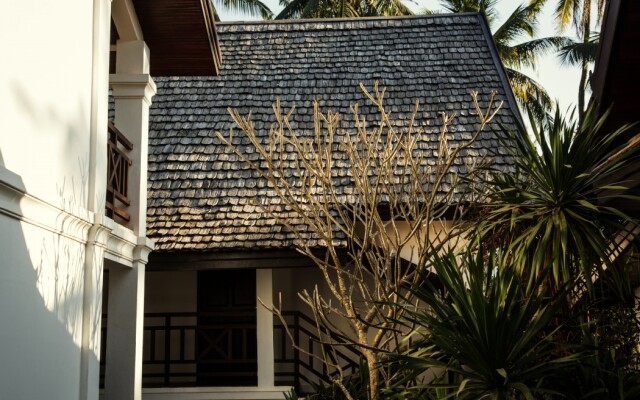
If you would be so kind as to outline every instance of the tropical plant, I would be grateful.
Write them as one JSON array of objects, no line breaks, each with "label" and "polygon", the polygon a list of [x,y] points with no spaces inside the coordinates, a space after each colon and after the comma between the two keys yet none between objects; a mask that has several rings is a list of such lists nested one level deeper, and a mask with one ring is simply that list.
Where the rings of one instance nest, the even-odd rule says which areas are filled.
[{"label": "tropical plant", "polygon": [[380,16],[393,16],[410,15],[414,13],[400,0],[280,0],[280,4],[285,8],[276,16],[276,19],[305,18],[346,18]]},{"label": "tropical plant", "polygon": [[[240,12],[253,17],[259,17],[266,20],[273,18],[273,13],[268,6],[264,4],[261,0],[216,0],[215,3],[217,7]],[[220,20],[217,10],[214,8],[214,14],[216,21]]]},{"label": "tropical plant", "polygon": [[587,106],[586,101],[586,94],[588,86],[589,70],[591,64],[596,58],[592,55],[596,52],[598,43],[597,38],[593,38],[592,25],[592,15],[595,6],[597,25],[601,22],[607,0],[557,0],[555,13],[557,25],[560,32],[565,31],[569,26],[573,26],[576,30],[579,40],[571,43],[564,48],[561,54],[561,58],[567,59],[567,54],[571,55],[568,59],[572,65],[579,64],[581,68],[580,80],[578,91],[578,125],[582,124],[584,120]]},{"label": "tropical plant", "polygon": [[[582,356],[579,363],[572,363],[549,378],[558,392],[562,393],[563,397],[570,400],[601,399],[640,399],[640,372],[636,359],[638,355],[624,351],[603,339],[602,327],[625,326],[628,331],[624,333],[623,341],[628,345],[637,346],[640,325],[634,308],[618,308],[625,317],[625,321],[610,321],[606,319],[612,315],[602,315],[600,319],[595,319],[588,323],[581,324],[577,329],[577,337],[580,342],[575,346],[580,348]],[[629,354],[635,357],[630,359]]]},{"label": "tropical plant", "polygon": [[625,199],[636,204],[639,198],[630,191],[631,182],[627,181],[624,172],[630,162],[637,162],[640,151],[640,134],[627,142],[623,141],[623,133],[628,131],[628,125],[608,134],[601,131],[606,115],[597,118],[594,112],[589,112],[580,130],[557,109],[553,118],[539,123],[529,118],[533,137],[505,128],[504,146],[514,159],[514,172],[506,174],[502,171],[493,171],[482,186],[489,191],[489,201],[483,206],[477,227],[483,240],[503,249],[514,258],[513,264],[520,274],[529,277],[529,286],[546,273],[546,267],[551,266],[547,284],[552,287],[560,287],[579,278],[589,290],[597,278],[627,277],[622,274],[604,273],[639,232],[639,220],[637,214],[628,212],[620,201]]},{"label": "tropical plant", "polygon": [[543,87],[531,77],[522,72],[523,68],[528,67],[535,70],[538,56],[554,51],[572,44],[569,38],[556,36],[532,39],[527,41],[517,42],[524,37],[535,38],[540,11],[546,0],[532,0],[527,4],[521,4],[508,16],[500,26],[494,26],[497,18],[496,0],[441,0],[442,5],[447,12],[484,12],[491,27],[498,54],[504,65],[517,101],[523,109],[527,107],[532,111],[537,119],[542,119],[546,113],[553,109],[553,101]]},{"label": "tropical plant", "polygon": [[[499,110],[494,94],[485,98],[486,108],[481,108],[476,93],[472,96],[478,121],[477,130],[463,141],[450,146],[446,133],[453,116],[444,114],[435,158],[419,149],[419,144],[428,139],[427,133],[416,126],[415,117],[419,109],[418,102],[405,123],[399,124],[391,119],[383,104],[385,93],[376,83],[373,92],[361,87],[377,116],[375,121],[360,115],[357,103],[352,107],[353,125],[342,124],[341,115],[329,112],[324,115],[314,103],[314,131],[298,133],[291,124],[291,112],[282,112],[278,101],[274,106],[276,121],[267,135],[256,131],[250,117],[231,111],[247,146],[217,132],[217,136],[237,157],[260,175],[280,201],[276,204],[255,204],[295,236],[293,243],[297,250],[314,262],[324,278],[325,291],[317,286],[312,292],[304,291],[298,295],[308,307],[317,325],[317,331],[323,345],[321,354],[306,354],[323,362],[332,384],[339,388],[347,399],[354,399],[346,384],[347,370],[339,361],[335,351],[347,345],[359,352],[369,372],[366,386],[368,400],[380,399],[380,388],[387,383],[390,375],[380,364],[388,352],[394,352],[401,338],[394,322],[405,310],[397,300],[402,288],[418,279],[431,254],[443,247],[453,245],[464,210],[454,210],[461,200],[455,175],[452,168],[460,162],[461,154],[470,148]],[[348,177],[337,176],[333,167],[337,162],[349,166]],[[273,311],[285,325],[279,304]],[[465,172],[472,175],[476,168],[469,162]],[[446,224],[441,220],[446,213],[452,215]],[[257,154],[260,160],[247,156],[248,153]],[[299,345],[291,334],[293,345]],[[292,218],[301,222],[292,223]]]},{"label": "tropical plant", "polygon": [[559,291],[552,297],[550,291],[528,291],[508,258],[499,250],[484,250],[480,247],[462,254],[451,252],[442,255],[434,254],[431,260],[432,275],[425,275],[422,283],[413,285],[409,291],[415,301],[408,302],[404,320],[406,328],[411,330],[411,344],[402,355],[392,355],[400,379],[389,389],[390,395],[399,398],[415,398],[411,395],[419,390],[422,398],[494,399],[531,399],[535,395],[549,395],[555,393],[550,377],[580,359],[580,354],[568,352],[554,339],[562,325],[554,324],[554,319],[567,297]]}]

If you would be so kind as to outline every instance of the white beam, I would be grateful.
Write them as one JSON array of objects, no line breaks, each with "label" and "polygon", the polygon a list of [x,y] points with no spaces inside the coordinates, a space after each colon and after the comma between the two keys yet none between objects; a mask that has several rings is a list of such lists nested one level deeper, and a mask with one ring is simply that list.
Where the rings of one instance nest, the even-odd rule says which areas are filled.
[{"label": "white beam", "polygon": [[274,325],[273,321],[274,317],[270,310],[264,306],[273,307],[273,298],[272,269],[256,269],[256,294],[258,298],[257,311],[257,353],[258,381],[258,388],[274,387],[274,348],[273,333]]},{"label": "white beam", "polygon": [[131,0],[113,0],[112,7],[112,18],[116,27],[120,40],[130,41],[137,40],[143,41],[143,34],[133,5]]}]

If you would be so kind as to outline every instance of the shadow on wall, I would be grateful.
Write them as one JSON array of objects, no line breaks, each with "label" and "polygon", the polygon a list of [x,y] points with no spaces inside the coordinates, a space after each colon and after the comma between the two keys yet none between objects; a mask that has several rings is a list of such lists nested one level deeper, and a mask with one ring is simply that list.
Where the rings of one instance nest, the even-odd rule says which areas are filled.
[{"label": "shadow on wall", "polygon": [[[89,162],[89,148],[90,110],[86,110],[83,99],[79,96],[76,106],[67,105],[63,102],[52,102],[44,103],[30,95],[29,91],[14,82],[11,86],[11,97],[19,114],[17,120],[28,121],[28,131],[40,133],[37,137],[30,138],[34,153],[46,157],[29,157],[25,162],[13,160],[8,155],[9,167],[13,167],[12,162],[23,162],[19,165],[28,165],[29,176],[24,177],[30,190],[36,190],[57,195],[64,209],[73,209],[78,206],[86,209]],[[69,163],[68,159],[78,158],[76,163]],[[51,171],[61,171],[58,175],[50,174]],[[25,141],[23,137],[15,140]]]},{"label": "shadow on wall", "polygon": [[5,192],[7,203],[0,202],[0,297],[0,313],[2,320],[0,327],[0,360],[4,360],[5,367],[0,375],[0,398],[16,400],[45,399],[77,399],[80,393],[82,326],[84,256],[85,249],[83,244],[31,223],[20,217],[25,211],[25,188],[21,177],[4,168],[4,160],[0,153],[0,167],[9,179],[10,186],[0,179],[0,192]]}]

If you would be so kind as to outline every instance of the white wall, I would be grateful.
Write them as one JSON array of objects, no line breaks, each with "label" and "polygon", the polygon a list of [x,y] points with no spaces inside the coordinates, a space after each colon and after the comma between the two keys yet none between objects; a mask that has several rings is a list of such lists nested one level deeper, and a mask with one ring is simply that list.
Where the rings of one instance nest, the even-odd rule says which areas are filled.
[{"label": "white wall", "polygon": [[[94,251],[89,231],[96,218],[87,210],[90,193],[92,118],[97,113],[106,117],[106,87],[94,79],[96,55],[95,20],[108,32],[110,0],[70,0],[58,1],[22,0],[3,4],[0,10],[0,39],[2,43],[2,58],[0,62],[0,318],[0,361],[0,399],[23,400],[44,399],[65,400],[97,398],[97,341],[99,337],[99,321],[101,273],[103,257],[101,249]],[[105,175],[106,143],[103,142],[104,154],[98,176]],[[108,43],[102,40],[100,48],[104,61],[108,56]],[[99,112],[95,107],[96,92],[102,93]],[[98,192],[104,208],[104,185]],[[94,12],[94,4],[100,5],[100,12]],[[91,286],[84,280],[94,279]],[[104,83],[109,80],[105,70]],[[93,272],[85,277],[86,270]]]},{"label": "white wall", "polygon": [[89,127],[91,110],[92,72],[92,36],[93,6],[92,1],[78,0],[54,1],[22,0],[5,4],[0,15],[0,38],[2,42],[2,60],[0,67],[0,145],[6,168],[20,175],[28,191],[57,206],[70,205],[84,207],[86,203],[89,154]]},{"label": "white wall", "polygon": [[28,223],[22,223],[13,218],[0,214],[0,308],[2,319],[0,326],[0,360],[4,360],[0,380],[0,398],[16,400],[45,399],[77,399],[79,394],[82,332],[84,245],[75,240],[63,237]]}]

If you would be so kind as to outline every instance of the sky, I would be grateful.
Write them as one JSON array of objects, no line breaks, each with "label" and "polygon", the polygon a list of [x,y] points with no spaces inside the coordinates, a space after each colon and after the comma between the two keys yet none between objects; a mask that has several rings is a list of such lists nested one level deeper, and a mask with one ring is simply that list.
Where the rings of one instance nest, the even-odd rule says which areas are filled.
[{"label": "sky", "polygon": [[[577,67],[562,66],[553,53],[539,58],[537,69],[523,71],[531,77],[538,81],[547,91],[553,99],[557,100],[561,110],[565,111],[576,104],[580,71]],[[540,23],[536,37],[544,37],[558,35],[554,28],[553,9],[555,1],[549,1],[545,6],[539,19]],[[222,21],[232,21],[253,20],[257,19],[238,13],[226,10],[220,6],[218,1],[213,0]],[[527,0],[500,0],[497,5],[499,14],[497,23],[500,23],[500,18],[505,18],[520,4]],[[424,0],[404,1],[416,13],[421,9],[428,8],[432,10],[442,10],[438,0]],[[282,9],[277,0],[263,0],[266,5],[276,13]],[[564,36],[571,36],[572,32],[565,32]]]}]

